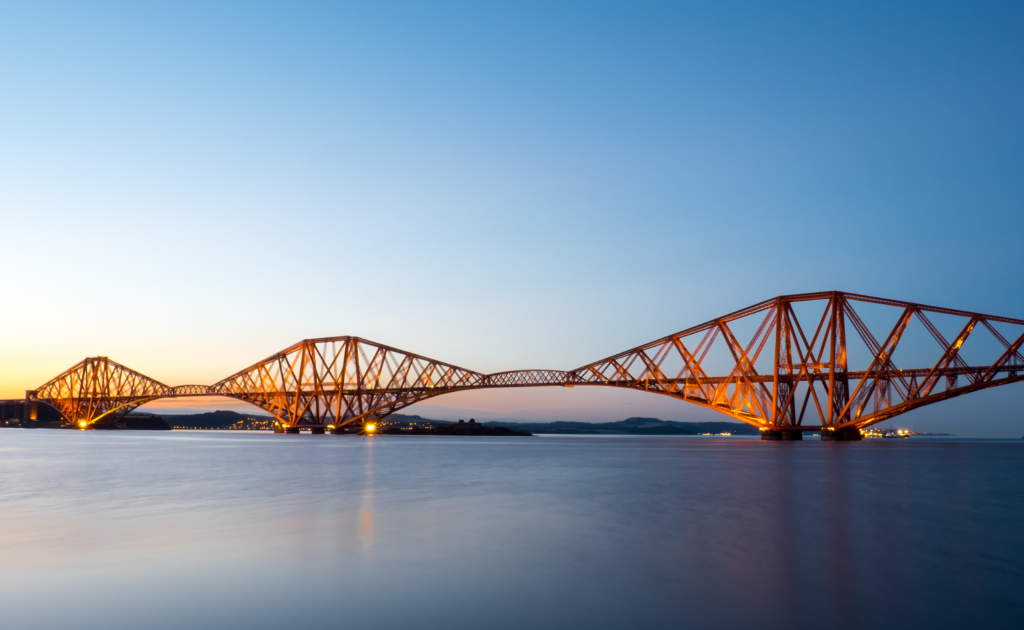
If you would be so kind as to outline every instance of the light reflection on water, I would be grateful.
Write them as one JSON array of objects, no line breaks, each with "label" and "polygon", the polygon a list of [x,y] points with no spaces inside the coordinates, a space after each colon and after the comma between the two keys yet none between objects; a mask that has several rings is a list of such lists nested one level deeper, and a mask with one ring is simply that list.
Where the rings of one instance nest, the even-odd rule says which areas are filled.
[{"label": "light reflection on water", "polygon": [[740,439],[543,437],[509,438],[300,436],[234,433],[83,432],[10,429],[0,432],[0,596],[4,628],[434,628],[783,628],[1022,627],[1024,616],[1024,441],[889,440],[858,443],[769,443]]}]

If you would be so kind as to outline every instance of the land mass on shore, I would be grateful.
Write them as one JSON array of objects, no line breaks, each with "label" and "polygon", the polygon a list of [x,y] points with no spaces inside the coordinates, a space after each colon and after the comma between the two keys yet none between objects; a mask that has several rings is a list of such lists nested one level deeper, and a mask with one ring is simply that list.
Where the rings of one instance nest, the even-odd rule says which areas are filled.
[{"label": "land mass on shore", "polygon": [[[559,434],[570,435],[759,435],[757,427],[737,422],[683,422],[637,417],[615,422],[595,423],[563,421],[549,422],[477,422],[471,419],[462,423],[429,419],[418,415],[392,414],[378,423],[378,432],[388,434],[489,435]],[[155,414],[131,413],[125,419],[129,429],[161,428],[158,423],[177,429],[235,430],[271,430],[275,419],[269,415],[247,414],[224,410],[199,414]]]},{"label": "land mass on shore", "polygon": [[[394,435],[525,435],[543,434],[566,435],[651,435],[753,436],[759,434],[758,428],[744,423],[727,421],[707,422],[664,421],[656,418],[634,417],[622,421],[597,423],[567,421],[539,422],[462,421],[456,422],[431,419],[417,415],[393,414],[375,423],[375,433]],[[175,414],[134,411],[111,425],[94,426],[95,429],[120,430],[225,430],[270,431],[274,429],[275,418],[265,414],[248,414],[227,410],[218,410],[212,412]],[[57,411],[46,406],[40,406],[40,420],[27,426],[34,428],[70,428]],[[944,433],[922,433],[908,430],[882,429],[874,427],[866,437],[950,436]],[[0,426],[22,426],[18,412],[18,421],[0,419]],[[362,425],[348,425],[346,433],[362,433]]]},{"label": "land mass on shore", "polygon": [[759,428],[744,423],[724,421],[714,422],[690,422],[666,421],[654,418],[633,417],[622,421],[599,423],[575,422],[567,421],[523,423],[519,422],[492,423],[486,421],[486,425],[499,424],[510,428],[544,434],[589,435],[760,435]]}]

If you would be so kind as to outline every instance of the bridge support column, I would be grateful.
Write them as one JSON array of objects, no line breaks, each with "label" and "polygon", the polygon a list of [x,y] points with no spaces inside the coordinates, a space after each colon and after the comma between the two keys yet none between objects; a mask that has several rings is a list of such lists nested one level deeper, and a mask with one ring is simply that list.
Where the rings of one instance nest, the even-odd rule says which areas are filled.
[{"label": "bridge support column", "polygon": [[26,393],[22,420],[23,424],[36,421],[38,418],[38,409],[37,392],[33,390],[27,390]]},{"label": "bridge support column", "polygon": [[803,441],[803,431],[783,430],[761,431],[761,440],[772,441]]},{"label": "bridge support column", "polygon": [[326,431],[326,428],[322,426],[317,426],[319,427],[312,427],[311,430],[311,434],[316,435],[324,435]]},{"label": "bridge support column", "polygon": [[859,429],[847,429],[831,431],[825,430],[821,431],[820,438],[823,441],[861,441],[862,437]]},{"label": "bridge support column", "polygon": [[299,427],[288,427],[284,430],[286,434],[298,434],[301,432],[300,431]]}]

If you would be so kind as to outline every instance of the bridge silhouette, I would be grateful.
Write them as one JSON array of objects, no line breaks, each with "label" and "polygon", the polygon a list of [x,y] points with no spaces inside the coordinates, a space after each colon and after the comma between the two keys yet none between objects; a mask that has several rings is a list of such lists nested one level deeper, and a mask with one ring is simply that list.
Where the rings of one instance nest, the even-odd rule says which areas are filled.
[{"label": "bridge silhouette", "polygon": [[1024,320],[833,291],[776,297],[572,370],[522,370],[485,374],[356,337],[346,336],[303,340],[212,385],[169,386],[104,357],[87,358],[25,396],[25,421],[34,419],[40,402],[55,407],[69,424],[85,427],[113,423],[140,405],[165,397],[226,396],[245,401],[270,413],[292,433],[306,428],[316,433],[344,431],[346,426],[376,420],[417,402],[445,394],[485,388],[562,387],[593,386],[622,388],[664,395],[709,408],[761,429],[763,439],[801,439],[804,432],[813,431],[830,440],[860,440],[859,430],[923,406],[979,390],[1024,380]]}]

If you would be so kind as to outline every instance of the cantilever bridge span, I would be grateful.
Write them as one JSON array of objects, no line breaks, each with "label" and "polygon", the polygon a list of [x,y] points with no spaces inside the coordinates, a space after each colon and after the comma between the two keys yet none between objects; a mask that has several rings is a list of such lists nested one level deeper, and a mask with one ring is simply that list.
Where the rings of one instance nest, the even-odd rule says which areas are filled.
[{"label": "cantilever bridge span", "polygon": [[617,387],[665,395],[706,407],[760,428],[766,438],[798,438],[806,431],[820,431],[824,439],[858,439],[859,430],[916,408],[967,393],[1024,380],[1024,320],[982,314],[840,292],[821,292],[777,297],[572,370],[524,370],[485,374],[351,336],[304,340],[212,385],[169,386],[103,357],[88,358],[26,395],[26,412],[41,401],[58,409],[68,422],[83,426],[113,421],[142,404],[165,397],[216,395],[237,398],[262,408],[292,429],[308,427],[318,432],[389,415],[402,408],[439,395],[474,389],[549,386],[592,386]]}]

